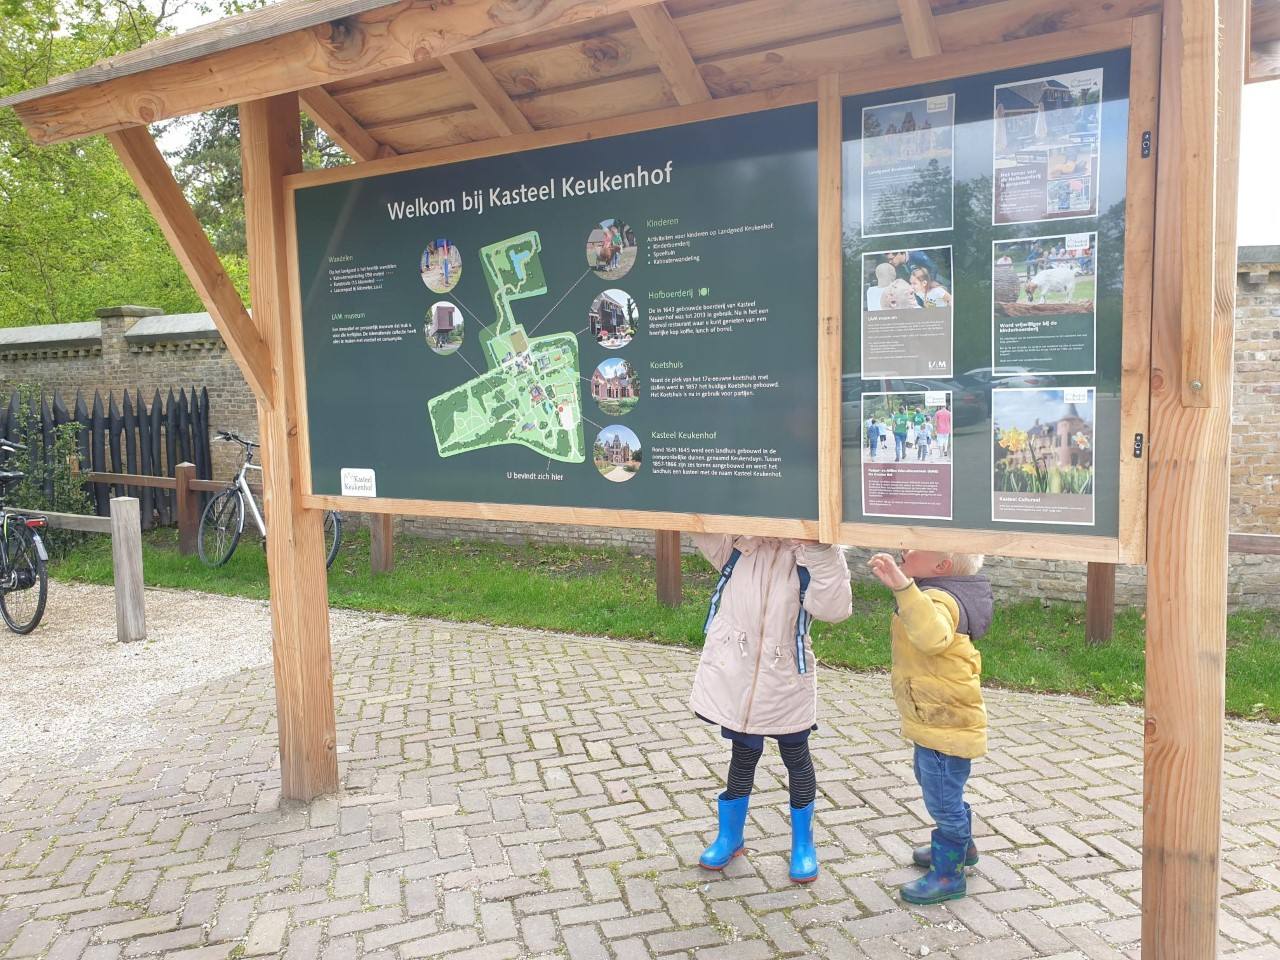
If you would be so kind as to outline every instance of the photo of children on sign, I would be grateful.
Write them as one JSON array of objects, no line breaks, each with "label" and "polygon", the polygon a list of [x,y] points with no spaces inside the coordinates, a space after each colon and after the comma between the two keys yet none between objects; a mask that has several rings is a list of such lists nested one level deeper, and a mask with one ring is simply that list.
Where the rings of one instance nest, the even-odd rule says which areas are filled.
[{"label": "photo of children on sign", "polygon": [[1053,389],[997,389],[992,392],[993,488],[992,517],[994,521],[1088,525],[1094,524],[1094,481],[1095,389],[1091,387]]},{"label": "photo of children on sign", "polygon": [[907,517],[950,520],[952,516],[952,399],[949,391],[866,393],[861,395],[862,431],[862,512],[868,516]]},{"label": "photo of children on sign", "polygon": [[1100,161],[1102,70],[1097,69],[995,86],[994,91],[993,194],[993,223],[998,225],[1097,215],[1097,190]]},{"label": "photo of children on sign", "polygon": [[947,95],[863,108],[861,192],[864,237],[953,229],[953,156],[954,96]]},{"label": "photo of children on sign", "polygon": [[1097,233],[1089,232],[994,242],[993,247],[993,367],[998,368],[1020,368],[1030,372],[1057,374],[1093,374],[1096,367],[1096,311]]},{"label": "photo of children on sign", "polygon": [[863,289],[861,335],[862,378],[898,377],[925,378],[952,376],[953,342],[952,251],[949,246],[923,249],[890,251],[864,254],[862,258]]}]

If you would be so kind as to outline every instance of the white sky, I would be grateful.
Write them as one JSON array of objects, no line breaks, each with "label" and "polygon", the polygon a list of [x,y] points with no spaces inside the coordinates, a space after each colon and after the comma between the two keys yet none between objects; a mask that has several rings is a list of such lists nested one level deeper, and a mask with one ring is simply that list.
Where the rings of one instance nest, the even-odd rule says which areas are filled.
[{"label": "white sky", "polygon": [[[1276,122],[1280,115],[1280,80],[1245,85],[1242,124],[1238,246],[1280,245],[1280,177],[1276,176],[1273,169],[1280,152],[1280,127]],[[217,12],[203,13],[189,7],[179,11],[174,24],[181,31],[220,18]],[[174,136],[181,136],[178,126],[162,146],[171,150]]]},{"label": "white sky", "polygon": [[1280,245],[1280,178],[1275,175],[1275,165],[1280,146],[1280,129],[1275,122],[1280,115],[1280,79],[1246,85],[1244,93],[1242,124],[1238,242],[1239,246]]}]

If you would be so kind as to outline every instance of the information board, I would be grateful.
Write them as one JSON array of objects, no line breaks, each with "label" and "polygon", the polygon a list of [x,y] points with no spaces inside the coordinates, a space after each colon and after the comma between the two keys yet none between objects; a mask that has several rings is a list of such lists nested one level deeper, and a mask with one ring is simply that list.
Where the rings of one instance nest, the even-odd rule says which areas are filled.
[{"label": "information board", "polygon": [[844,99],[842,485],[845,521],[1116,536],[1118,531],[1129,57],[1128,50]]},{"label": "information board", "polygon": [[299,188],[293,194],[312,493],[411,500],[603,508],[814,520],[817,516],[817,113],[805,105],[457,163]]}]

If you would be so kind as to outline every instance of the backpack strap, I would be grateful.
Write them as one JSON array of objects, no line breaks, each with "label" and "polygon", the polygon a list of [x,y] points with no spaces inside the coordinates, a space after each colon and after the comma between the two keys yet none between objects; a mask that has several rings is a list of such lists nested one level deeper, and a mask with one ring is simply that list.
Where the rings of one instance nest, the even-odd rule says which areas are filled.
[{"label": "backpack strap", "polygon": [[807,674],[807,660],[805,654],[805,638],[814,617],[804,609],[804,602],[811,579],[810,573],[806,567],[798,565],[797,569],[800,585],[799,597],[800,607],[796,625],[795,638],[795,644],[797,667],[800,674]]},{"label": "backpack strap", "polygon": [[741,550],[734,548],[729,558],[721,569],[720,577],[712,593],[706,618],[704,624],[704,634],[708,633],[720,605],[723,591],[733,572],[735,566],[741,555]]}]

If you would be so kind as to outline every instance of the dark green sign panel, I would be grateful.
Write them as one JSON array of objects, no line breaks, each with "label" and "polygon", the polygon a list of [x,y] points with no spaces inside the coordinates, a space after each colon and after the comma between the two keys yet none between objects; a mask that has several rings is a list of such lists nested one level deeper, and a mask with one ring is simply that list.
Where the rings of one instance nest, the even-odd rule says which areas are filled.
[{"label": "dark green sign panel", "polygon": [[1115,536],[1118,529],[1122,300],[1125,229],[1129,54],[1125,51],[845,99],[844,108],[844,323],[842,404],[844,521]]},{"label": "dark green sign panel", "polygon": [[300,189],[295,194],[307,410],[314,493],[393,498],[817,519],[816,109],[806,105],[601,140]]}]

